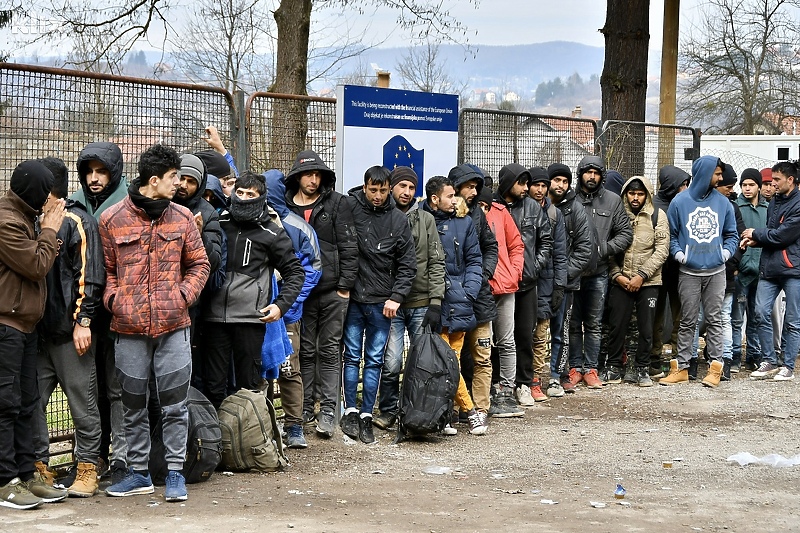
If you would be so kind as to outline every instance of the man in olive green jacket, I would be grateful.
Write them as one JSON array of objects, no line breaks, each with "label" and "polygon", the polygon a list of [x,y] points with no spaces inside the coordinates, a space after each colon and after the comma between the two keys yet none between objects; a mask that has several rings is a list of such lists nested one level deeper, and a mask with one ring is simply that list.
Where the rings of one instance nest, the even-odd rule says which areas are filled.
[{"label": "man in olive green jacket", "polygon": [[633,241],[624,253],[610,257],[609,323],[610,329],[608,347],[609,353],[603,381],[607,384],[621,382],[623,357],[622,353],[627,327],[630,321],[634,304],[637,310],[637,323],[639,330],[639,340],[635,363],[637,370],[637,384],[646,387],[653,384],[648,371],[658,290],[661,283],[661,269],[669,254],[669,227],[666,214],[653,205],[650,181],[641,176],[633,176],[624,184],[622,191],[622,202],[633,229]]}]

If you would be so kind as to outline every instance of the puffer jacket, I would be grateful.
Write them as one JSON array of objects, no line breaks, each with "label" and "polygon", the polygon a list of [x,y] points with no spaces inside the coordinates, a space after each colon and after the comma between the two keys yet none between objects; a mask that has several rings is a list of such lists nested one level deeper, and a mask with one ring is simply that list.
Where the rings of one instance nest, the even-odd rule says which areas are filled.
[{"label": "puffer jacket", "polygon": [[[622,189],[623,204],[632,228],[632,242],[628,249],[622,253],[609,257],[609,274],[612,282],[620,276],[624,276],[630,279],[638,274],[644,279],[642,286],[661,286],[661,269],[669,254],[669,245],[670,233],[666,214],[659,210],[656,226],[653,226],[653,216],[656,208],[653,204],[651,186],[650,181],[641,176],[632,176],[625,183]],[[633,180],[640,180],[646,188],[646,201],[637,214],[631,208],[626,196],[627,189]]]},{"label": "puffer jacket", "polygon": [[[72,200],[66,200],[66,215],[58,232],[58,240],[59,250],[53,266],[47,275],[47,300],[44,315],[37,327],[40,335],[52,343],[61,344],[72,341],[74,324],[84,318],[94,321],[102,305],[102,297],[105,284],[105,270],[102,243],[100,239],[97,221],[85,211],[84,206]],[[93,321],[92,329],[97,327]]]},{"label": "puffer jacket", "polygon": [[445,254],[446,276],[446,286],[445,297],[442,309],[442,327],[454,332],[473,330],[477,324],[473,308],[474,303],[477,298],[482,282],[482,260],[477,232],[471,219],[466,214],[446,213],[440,210],[432,210],[425,200],[422,208],[434,216]]},{"label": "puffer jacket", "polygon": [[419,208],[420,203],[414,203],[406,214],[408,219],[415,245],[417,272],[409,294],[402,306],[404,308],[416,308],[431,305],[441,305],[445,295],[445,270],[444,253],[434,217],[429,213]]},{"label": "puffer jacket", "polygon": [[497,318],[497,310],[496,305],[489,282],[494,275],[498,264],[498,243],[494,234],[490,228],[485,214],[478,204],[477,199],[485,185],[484,177],[479,168],[469,164],[461,164],[451,169],[447,177],[453,181],[454,189],[458,192],[461,186],[471,180],[475,180],[477,194],[472,200],[472,205],[467,205],[463,198],[459,198],[459,210],[467,209],[475,225],[479,240],[482,258],[483,280],[478,297],[473,306],[478,325],[493,321]]},{"label": "puffer jacket", "polygon": [[12,327],[24,333],[32,333],[45,310],[46,294],[46,275],[51,269],[58,251],[57,234],[54,230],[47,228],[36,234],[34,224],[38,213],[12,191],[8,190],[5,196],[0,199],[0,290],[4,296],[0,298],[0,324]]},{"label": "puffer jacket", "polygon": [[795,278],[800,277],[800,228],[800,192],[796,186],[789,194],[776,194],[771,201],[767,213],[767,223],[765,228],[755,229],[753,233],[753,237],[762,249],[759,272],[762,279]]},{"label": "puffer jacket", "polygon": [[592,193],[586,193],[580,185],[580,176],[578,176],[579,184],[576,191],[576,197],[582,204],[588,215],[596,231],[599,254],[597,264],[593,271],[584,273],[585,276],[597,275],[607,273],[609,265],[609,258],[613,255],[624,252],[630,245],[633,237],[631,227],[620,197],[612,192],[604,188],[602,179],[599,187]]},{"label": "puffer jacket", "polygon": [[[98,220],[105,210],[121,201],[127,194],[128,184],[123,175],[123,158],[121,150],[116,144],[108,142],[93,142],[86,145],[79,155],[77,162],[77,167],[81,189],[74,193],[70,198],[85,206],[88,213]],[[96,160],[102,163],[110,172],[109,184],[98,194],[94,194],[89,190],[86,179],[88,164],[91,160]]]},{"label": "puffer jacket", "polygon": [[567,279],[566,290],[575,291],[579,290],[581,277],[589,266],[596,244],[588,216],[583,206],[576,198],[575,190],[570,189],[556,206],[564,217],[567,241]]},{"label": "puffer jacket", "polygon": [[524,245],[518,227],[505,206],[493,201],[486,215],[488,223],[495,236],[498,243],[498,263],[494,275],[489,281],[493,294],[498,295],[517,293],[522,276],[524,264]]},{"label": "puffer jacket", "polygon": [[[659,189],[653,198],[653,203],[655,207],[661,209],[664,213],[668,213],[670,203],[678,193],[680,186],[687,181],[691,181],[691,176],[685,171],[676,166],[670,165],[666,165],[659,170],[658,182],[659,180]],[[677,286],[678,281],[680,265],[670,253],[666,261],[662,267],[662,284],[665,286]]]},{"label": "puffer jacket", "polygon": [[362,187],[355,187],[349,191],[348,203],[353,217],[358,238],[359,252],[359,269],[350,299],[363,304],[384,303],[388,298],[402,304],[410,292],[413,281],[416,276],[416,254],[412,235],[406,216],[395,207],[395,202],[391,194],[382,206],[374,207],[367,201]]},{"label": "puffer jacket", "polygon": [[527,195],[510,203],[505,200],[504,196],[511,188],[517,182],[525,175],[530,178],[528,170],[521,165],[513,163],[503,167],[500,172],[498,188],[494,200],[507,208],[518,227],[524,244],[525,259],[522,278],[519,290],[526,291],[535,287],[540,273],[551,259],[552,249],[552,235],[549,221],[546,214],[539,204]]},{"label": "puffer jacket", "polygon": [[144,210],[135,205],[128,195],[124,200],[106,209],[100,217],[99,229],[104,251],[107,281],[103,299],[104,305],[112,313],[111,330],[120,334],[143,335],[153,338],[191,325],[188,309],[198,298],[210,273],[210,267],[201,238],[190,210],[171,202],[157,220],[151,220]]},{"label": "puffer jacket", "polygon": [[[204,310],[203,318],[210,322],[260,324],[260,310],[272,303],[278,306],[283,317],[288,312],[301,292],[305,278],[305,271],[297,257],[291,240],[283,229],[270,220],[270,213],[266,210],[257,221],[239,223],[227,210],[220,214],[220,224],[227,237],[228,253],[226,268],[227,274],[224,285],[210,296]],[[282,286],[278,295],[273,302],[272,279],[275,269],[280,273]]]},{"label": "puffer jacket", "polygon": [[[742,195],[738,196],[736,203],[739,207],[743,222],[746,228],[764,228],[766,224],[768,206],[768,202],[759,194],[757,203],[755,206]],[[745,287],[754,281],[758,279],[759,271],[759,266],[762,250],[760,247],[748,247],[745,251],[742,257],[739,265],[738,280]]]},{"label": "puffer jacket", "polygon": [[[335,190],[335,174],[314,151],[308,150],[299,153],[285,180],[286,190],[286,203],[289,209],[308,222],[316,231],[320,246],[322,265],[322,276],[311,295],[324,293],[335,290],[351,291],[354,287],[359,265],[359,256],[358,239],[353,218],[353,213],[344,196]],[[299,177],[308,170],[319,170],[322,175],[319,198],[314,205],[308,219],[303,216],[308,206],[299,206],[293,200],[299,188]]]},{"label": "puffer jacket", "polygon": [[543,208],[551,225],[551,230],[553,237],[553,247],[552,260],[546,264],[539,277],[537,284],[537,296],[538,304],[537,319],[542,320],[552,318],[551,299],[555,287],[565,288],[567,283],[567,245],[566,228],[563,215],[552,203],[549,198],[545,196]]}]

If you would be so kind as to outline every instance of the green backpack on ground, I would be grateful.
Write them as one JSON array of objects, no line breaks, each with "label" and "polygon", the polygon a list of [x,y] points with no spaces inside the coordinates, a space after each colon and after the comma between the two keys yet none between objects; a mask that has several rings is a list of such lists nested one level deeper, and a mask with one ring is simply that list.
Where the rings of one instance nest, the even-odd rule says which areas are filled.
[{"label": "green backpack on ground", "polygon": [[244,471],[252,469],[263,471],[277,471],[288,464],[284,451],[274,407],[264,393],[242,389],[223,400],[218,412],[222,436],[222,465],[230,470]]}]

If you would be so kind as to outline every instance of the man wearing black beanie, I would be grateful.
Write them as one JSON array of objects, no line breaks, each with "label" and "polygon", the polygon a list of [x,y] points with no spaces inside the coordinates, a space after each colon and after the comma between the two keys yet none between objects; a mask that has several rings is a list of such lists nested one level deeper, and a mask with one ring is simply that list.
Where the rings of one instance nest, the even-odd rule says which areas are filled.
[{"label": "man wearing black beanie", "polygon": [[[32,416],[39,401],[36,371],[38,340],[35,328],[42,316],[46,297],[46,276],[54,262],[58,251],[57,234],[65,215],[65,201],[48,197],[53,184],[53,175],[41,162],[30,160],[19,164],[12,174],[9,191],[0,200],[0,291],[7,296],[0,300],[0,382],[14,385],[0,387],[0,404],[4,406],[0,411],[0,505],[17,509],[30,509],[44,502],[60,501],[66,497],[66,491],[49,488],[36,471],[34,449],[32,439]],[[35,219],[44,210],[38,235],[35,229]]]}]

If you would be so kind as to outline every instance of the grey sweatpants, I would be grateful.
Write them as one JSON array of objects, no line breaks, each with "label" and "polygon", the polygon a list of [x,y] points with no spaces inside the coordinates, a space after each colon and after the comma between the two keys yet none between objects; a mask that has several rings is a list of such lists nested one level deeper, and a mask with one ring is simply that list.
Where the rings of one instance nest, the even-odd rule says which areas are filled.
[{"label": "grey sweatpants", "polygon": [[138,335],[119,335],[115,344],[115,356],[116,368],[122,390],[128,465],[135,470],[147,471],[151,441],[147,407],[150,379],[154,379],[162,414],[163,441],[166,451],[165,458],[169,470],[182,470],[185,458],[188,429],[188,412],[185,405],[188,394],[191,372],[190,328],[186,327],[155,338]]},{"label": "grey sweatpants", "polygon": [[495,299],[498,315],[493,324],[493,328],[495,336],[495,344],[498,348],[500,385],[504,388],[513,391],[515,386],[517,359],[517,352],[514,334],[515,293],[495,295]]},{"label": "grey sweatpants", "polygon": [[83,355],[79,356],[72,341],[61,344],[55,344],[45,341],[40,345],[37,361],[38,384],[41,396],[40,406],[34,414],[33,439],[37,461],[49,462],[49,435],[46,414],[47,405],[57,385],[60,385],[68,404],[75,428],[75,459],[79,462],[97,463],[99,453],[101,434],[100,417],[97,402],[98,391],[95,358],[96,336],[93,336],[91,348]]},{"label": "grey sweatpants", "polygon": [[714,361],[722,361],[723,355],[723,327],[722,310],[726,283],[725,270],[720,272],[709,276],[700,276],[690,275],[683,272],[679,273],[678,287],[681,303],[681,316],[677,342],[677,356],[679,369],[689,368],[689,360],[697,355],[692,353],[695,331],[702,302],[706,323],[706,344],[709,357]]}]

